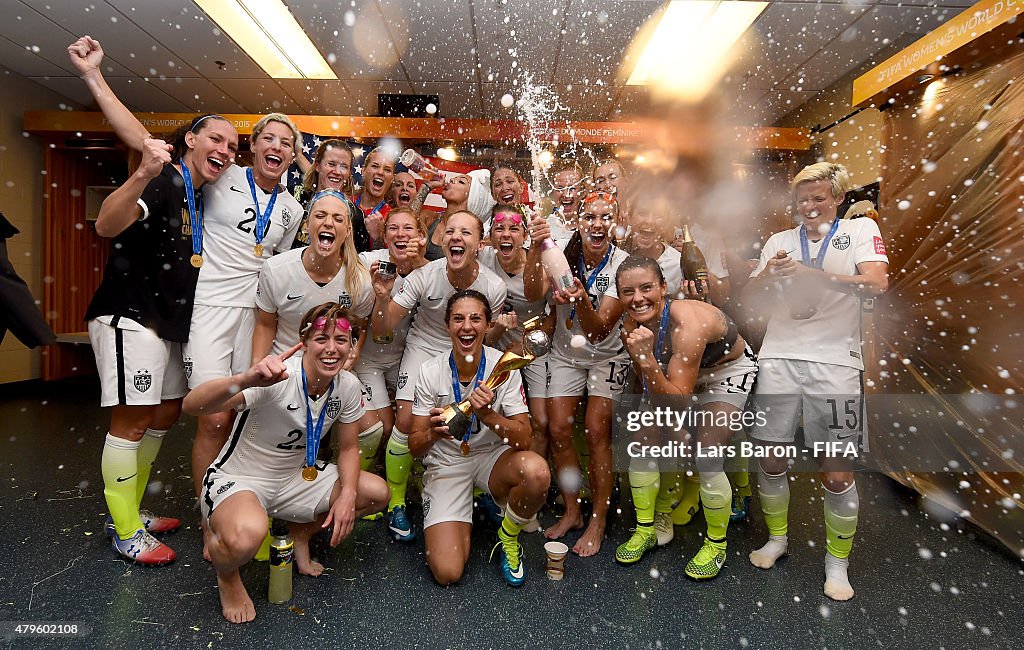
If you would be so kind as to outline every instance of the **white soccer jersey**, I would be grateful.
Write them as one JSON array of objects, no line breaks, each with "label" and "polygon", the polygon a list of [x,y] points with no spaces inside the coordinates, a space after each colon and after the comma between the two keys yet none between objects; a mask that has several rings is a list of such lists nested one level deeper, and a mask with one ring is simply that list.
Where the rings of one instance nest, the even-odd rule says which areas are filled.
[{"label": "white soccer jersey", "polygon": [[[455,401],[450,363],[451,345],[447,349],[429,360],[422,366],[417,380],[412,411],[414,415],[429,416],[431,408],[442,408]],[[495,399],[492,409],[507,417],[529,412],[519,372],[511,372],[507,381],[495,389]],[[478,431],[470,436],[470,456],[487,453],[504,443],[504,439],[477,420]],[[461,457],[460,441],[443,439],[434,444],[427,456],[427,461],[444,455]],[[484,350],[486,361],[484,379],[488,377],[503,353],[485,345]],[[466,399],[472,389],[473,379],[467,384],[460,385],[462,399]]]},{"label": "white soccer jersey", "polygon": [[321,287],[309,277],[302,263],[303,249],[294,249],[265,260],[260,272],[255,305],[264,311],[277,314],[278,320],[273,346],[273,354],[279,354],[298,343],[301,320],[309,310],[327,302],[336,302],[348,308],[355,317],[366,318],[372,311],[374,297],[368,273],[363,279],[363,283],[354,297],[345,285],[346,267],[342,266],[332,280]]},{"label": "white soccer jersey", "polygon": [[[422,349],[440,352],[452,346],[445,321],[445,313],[448,299],[457,292],[449,281],[447,273],[447,259],[441,258],[417,269],[408,276],[401,290],[393,298],[397,304],[408,310],[417,309],[406,342]],[[493,314],[501,313],[507,294],[505,284],[491,270],[481,265],[476,279],[469,288],[478,291],[488,298]]]},{"label": "white soccer jersey", "polygon": [[[527,301],[525,296],[524,277],[522,272],[515,276],[509,276],[503,269],[498,261],[497,252],[493,247],[482,248],[479,254],[480,264],[493,271],[505,284],[507,291],[505,312],[510,307],[515,312],[520,325],[514,330],[506,332],[498,345],[503,349],[510,344],[521,340],[524,331],[522,325],[525,321],[543,314],[546,302],[543,298],[537,301]],[[493,315],[497,316],[501,312],[497,312]]]},{"label": "white soccer jersey", "polygon": [[[252,308],[255,304],[258,275],[264,261],[276,253],[289,250],[302,220],[303,208],[283,186],[278,192],[268,230],[262,241],[263,249],[261,258],[254,255],[256,211],[244,166],[231,165],[216,182],[204,186],[204,207],[203,262],[196,290],[195,305]],[[265,211],[272,195],[256,186],[260,212]]]},{"label": "white soccer jersey", "polygon": [[[796,320],[790,317],[788,310],[778,309],[769,322],[762,346],[758,354],[759,359],[794,359],[839,365],[863,369],[861,354],[861,301],[857,296],[826,289],[814,315],[810,319]],[[851,220],[842,220],[823,259],[823,271],[839,275],[857,275],[856,265],[862,262],[888,262],[883,241],[876,223],[870,217]],[[766,267],[768,261],[782,249],[799,262],[802,255],[799,233],[800,227],[771,235],[763,249],[758,265],[752,273],[752,277],[760,274]],[[812,258],[816,258],[824,238],[817,242],[809,242],[809,252]]]},{"label": "white soccer jersey", "polygon": [[656,260],[664,275],[669,296],[677,299],[681,299],[685,298],[685,293],[681,291],[682,273],[680,262],[680,255],[679,251],[669,245],[664,245],[664,250],[660,257]]},{"label": "white soccer jersey", "polygon": [[723,262],[724,244],[720,237],[714,235],[698,225],[692,225],[690,229],[692,238],[704,256],[708,267],[709,273],[719,278],[729,277],[729,271]]},{"label": "white soccer jersey", "polygon": [[[397,366],[401,360],[411,322],[414,314],[411,312],[393,327],[393,342],[386,344],[376,344],[371,337],[365,342],[361,350],[359,364],[365,363],[374,367],[385,368],[392,365]],[[364,265],[369,268],[374,261],[390,260],[389,250],[384,248],[358,254]],[[397,296],[405,282],[406,278],[396,275],[395,281],[392,291],[392,297]],[[373,299],[370,306],[372,312]]]},{"label": "white soccer jersey", "polygon": [[[306,399],[303,392],[301,358],[293,357],[285,361],[290,376],[285,380],[269,387],[256,387],[243,390],[244,408],[235,421],[231,435],[211,467],[232,475],[274,478],[290,478],[293,473],[298,473],[305,462],[307,428]],[[310,401],[310,408],[315,426],[321,410],[327,408],[321,434],[328,432],[335,421],[346,423],[356,422],[364,413],[360,382],[350,372],[342,371],[334,379],[333,390],[324,394],[315,402]]]},{"label": "white soccer jersey", "polygon": [[[580,323],[579,313],[574,315],[571,330],[566,328],[566,321],[572,312],[572,304],[556,305],[556,326],[553,341],[552,354],[586,363],[607,360],[621,353],[624,347],[618,335],[619,325],[614,325],[609,334],[603,341],[595,345],[588,341],[581,347],[572,347],[571,342],[573,336],[578,334],[586,338]],[[597,275],[587,292],[595,309],[599,309],[603,298],[607,297],[618,299],[615,277],[618,267],[629,255],[616,246],[603,269]],[[585,278],[590,276],[594,269],[587,268]],[[579,265],[579,260],[568,260],[571,265]],[[558,244],[563,250],[568,242],[564,241]]]}]

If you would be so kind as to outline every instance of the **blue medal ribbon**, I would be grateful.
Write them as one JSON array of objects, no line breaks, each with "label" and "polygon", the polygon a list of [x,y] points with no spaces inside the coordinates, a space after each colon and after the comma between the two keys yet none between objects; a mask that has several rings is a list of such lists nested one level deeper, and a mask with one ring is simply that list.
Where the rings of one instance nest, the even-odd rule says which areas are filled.
[{"label": "blue medal ribbon", "polygon": [[[655,360],[660,366],[666,332],[669,324],[669,312],[670,300],[666,300],[663,309],[660,321],[659,330],[654,353]],[[646,378],[641,371],[641,377],[643,382],[645,395],[650,400],[651,396],[647,384]]]},{"label": "blue medal ribbon", "polygon": [[[387,199],[385,198],[373,208],[370,212],[364,214],[372,214],[380,211],[382,207],[387,203]],[[356,198],[354,204],[356,207],[360,207],[362,192]]]},{"label": "blue medal ribbon", "polygon": [[802,256],[801,262],[805,265],[820,270],[823,268],[823,262],[829,243],[831,239],[837,231],[840,219],[837,217],[833,222],[830,230],[823,241],[815,259],[809,263],[810,257],[808,237],[806,226],[802,224],[799,232]]},{"label": "blue medal ribbon", "polygon": [[[601,270],[606,266],[615,248],[614,244],[610,244],[608,250],[600,263],[589,277],[586,275],[585,264],[583,253],[581,252],[579,261],[580,275],[587,278],[585,283],[585,287],[587,294],[587,299],[589,299],[589,291]],[[568,320],[571,322],[575,321],[576,309],[575,304],[571,310]]]},{"label": "blue medal ribbon", "polygon": [[320,411],[315,427],[314,428],[311,410],[309,404],[309,395],[307,385],[306,373],[303,365],[302,370],[302,384],[305,401],[307,421],[306,452],[306,456],[305,467],[314,467],[318,453],[328,403],[333,392],[333,379],[331,382],[325,394],[327,399]]},{"label": "blue medal ribbon", "polygon": [[246,174],[256,212],[255,236],[257,246],[261,245],[275,204],[280,185],[276,183],[270,199],[265,211],[261,213],[258,201],[257,193],[252,168],[246,167]]},{"label": "blue medal ribbon", "polygon": [[203,248],[203,214],[202,195],[200,191],[198,203],[197,202],[190,171],[183,159],[179,159],[179,163],[184,183],[186,198],[189,211],[192,242],[192,249],[193,255],[200,255]]},{"label": "blue medal ribbon", "polygon": [[[449,356],[449,363],[452,374],[452,387],[456,404],[462,401],[462,393],[458,371],[454,357],[454,349]],[[471,391],[483,380],[486,367],[486,355],[485,350],[481,347],[481,358],[479,364],[475,382],[470,389]],[[470,424],[463,438],[462,442],[467,443],[476,423],[476,415],[474,412],[470,418]]]}]

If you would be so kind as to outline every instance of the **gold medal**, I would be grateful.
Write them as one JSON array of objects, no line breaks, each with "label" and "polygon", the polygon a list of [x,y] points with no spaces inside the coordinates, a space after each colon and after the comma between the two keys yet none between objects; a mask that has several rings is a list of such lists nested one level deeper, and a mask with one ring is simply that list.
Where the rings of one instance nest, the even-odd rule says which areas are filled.
[{"label": "gold medal", "polygon": [[317,478],[318,472],[317,468],[313,466],[307,466],[302,468],[301,474],[303,479],[307,481],[313,481]]},{"label": "gold medal", "polygon": [[571,330],[573,326],[573,317],[572,319],[571,317],[566,319],[566,329]]},{"label": "gold medal", "polygon": [[460,446],[462,455],[468,456],[470,452],[470,446],[468,441],[463,441]]},{"label": "gold medal", "polygon": [[198,254],[191,255],[190,261],[191,265],[195,268],[199,268],[203,265],[204,261],[202,255]]},{"label": "gold medal", "polygon": [[264,248],[261,243],[254,244],[254,253],[256,257],[263,257]]}]

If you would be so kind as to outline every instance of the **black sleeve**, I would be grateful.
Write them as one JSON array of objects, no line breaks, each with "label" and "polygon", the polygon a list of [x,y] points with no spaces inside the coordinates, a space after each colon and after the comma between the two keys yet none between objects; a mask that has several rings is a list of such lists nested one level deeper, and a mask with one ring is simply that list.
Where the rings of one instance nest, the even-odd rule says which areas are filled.
[{"label": "black sleeve", "polygon": [[350,210],[354,240],[356,246],[357,252],[368,252],[372,250],[370,238],[365,226],[365,218],[361,209],[354,207]]}]

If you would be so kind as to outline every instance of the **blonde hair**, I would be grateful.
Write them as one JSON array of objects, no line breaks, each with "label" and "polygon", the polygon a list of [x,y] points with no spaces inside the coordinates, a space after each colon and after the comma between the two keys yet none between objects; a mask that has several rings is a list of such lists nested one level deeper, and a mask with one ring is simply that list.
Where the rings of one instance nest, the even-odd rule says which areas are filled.
[{"label": "blonde hair", "polygon": [[250,141],[255,140],[270,122],[277,122],[285,125],[292,131],[293,137],[293,149],[297,152],[301,152],[302,142],[302,137],[297,127],[291,119],[282,113],[271,113],[262,117],[253,127]]},{"label": "blonde hair", "polygon": [[307,220],[312,216],[315,204],[322,198],[333,197],[341,200],[347,209],[348,215],[349,236],[343,240],[340,252],[342,266],[345,268],[344,284],[355,302],[363,288],[370,284],[370,277],[368,268],[362,262],[355,247],[353,215],[357,209],[347,197],[337,190],[329,189],[318,192],[310,201]]},{"label": "blonde hair", "polygon": [[351,171],[354,161],[354,156],[351,149],[346,142],[340,139],[333,138],[324,141],[318,146],[312,163],[303,176],[302,191],[306,196],[319,190],[317,185],[319,174],[318,166],[322,163],[327,152],[333,149],[343,151],[349,155],[350,173],[342,189],[345,195],[352,195],[353,184]]},{"label": "blonde hair", "polygon": [[795,176],[791,183],[791,191],[795,193],[799,185],[806,182],[828,181],[831,186],[832,196],[837,199],[851,188],[851,183],[848,170],[843,165],[825,162],[820,162],[805,167]]}]

